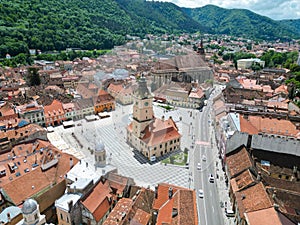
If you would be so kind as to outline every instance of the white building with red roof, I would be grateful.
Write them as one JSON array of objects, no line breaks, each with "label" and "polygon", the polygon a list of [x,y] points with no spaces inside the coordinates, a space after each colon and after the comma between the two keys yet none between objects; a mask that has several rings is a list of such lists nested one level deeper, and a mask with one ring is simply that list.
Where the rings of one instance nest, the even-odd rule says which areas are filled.
[{"label": "white building with red roof", "polygon": [[167,119],[161,118],[163,119],[155,118],[154,116],[152,104],[152,96],[149,91],[147,87],[146,80],[144,77],[141,77],[138,83],[138,87],[133,96],[134,100],[133,111],[133,120],[127,128],[127,141],[136,149],[140,152],[146,157],[151,160],[151,157],[158,157],[175,150],[180,148],[180,140],[181,136],[175,123],[172,118]]}]

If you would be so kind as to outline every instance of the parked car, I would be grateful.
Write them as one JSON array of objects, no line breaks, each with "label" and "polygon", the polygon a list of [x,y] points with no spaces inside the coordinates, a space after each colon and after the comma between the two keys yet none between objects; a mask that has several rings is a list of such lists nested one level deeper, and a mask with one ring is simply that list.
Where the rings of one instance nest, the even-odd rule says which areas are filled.
[{"label": "parked car", "polygon": [[234,211],[232,210],[226,209],[225,212],[226,216],[229,217],[234,217],[235,215]]}]

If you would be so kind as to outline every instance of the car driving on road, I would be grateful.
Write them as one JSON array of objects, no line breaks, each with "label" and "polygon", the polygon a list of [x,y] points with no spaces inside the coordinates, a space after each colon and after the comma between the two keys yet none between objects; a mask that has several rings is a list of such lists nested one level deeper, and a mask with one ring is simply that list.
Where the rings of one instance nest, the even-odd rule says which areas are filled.
[{"label": "car driving on road", "polygon": [[209,176],[209,181],[210,183],[214,183],[214,177],[211,173]]},{"label": "car driving on road", "polygon": [[204,197],[204,193],[202,189],[199,189],[198,194],[199,198],[203,198]]},{"label": "car driving on road", "polygon": [[200,170],[201,170],[201,164],[199,162],[197,165],[197,169]]}]

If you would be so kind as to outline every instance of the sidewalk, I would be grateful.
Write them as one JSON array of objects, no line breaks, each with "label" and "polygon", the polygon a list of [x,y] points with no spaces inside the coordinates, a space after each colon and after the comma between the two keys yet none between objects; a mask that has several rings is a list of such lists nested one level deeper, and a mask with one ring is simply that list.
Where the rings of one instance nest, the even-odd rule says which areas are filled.
[{"label": "sidewalk", "polygon": [[215,166],[217,179],[216,180],[217,188],[219,195],[220,205],[222,213],[224,220],[224,224],[227,225],[234,225],[234,217],[227,217],[225,213],[225,207],[229,210],[233,210],[230,202],[229,193],[229,185],[227,188],[225,181],[225,174],[223,170],[222,171],[222,166],[221,159],[219,159],[218,154],[218,150],[215,138],[214,129],[214,127],[210,123],[211,141],[213,154],[216,158]]}]

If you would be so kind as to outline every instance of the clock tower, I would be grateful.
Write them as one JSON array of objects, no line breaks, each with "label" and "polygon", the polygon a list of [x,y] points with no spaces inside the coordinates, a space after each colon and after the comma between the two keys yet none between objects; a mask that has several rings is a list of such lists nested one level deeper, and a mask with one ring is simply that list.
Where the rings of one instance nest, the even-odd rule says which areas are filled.
[{"label": "clock tower", "polygon": [[138,87],[133,96],[134,100],[133,111],[133,116],[132,129],[134,136],[141,138],[144,134],[142,133],[145,129],[150,123],[154,117],[152,103],[152,98],[153,98],[148,89],[147,86],[146,80],[144,76],[141,76],[138,83]]}]

